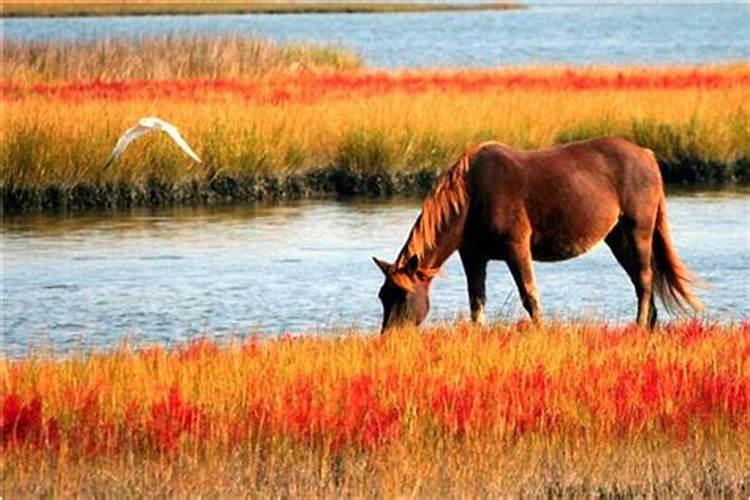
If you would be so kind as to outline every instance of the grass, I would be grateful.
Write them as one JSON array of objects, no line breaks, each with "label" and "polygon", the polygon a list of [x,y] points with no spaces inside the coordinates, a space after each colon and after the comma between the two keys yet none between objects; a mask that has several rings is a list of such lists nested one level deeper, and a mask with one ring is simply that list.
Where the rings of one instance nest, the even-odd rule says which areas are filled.
[{"label": "grass", "polygon": [[343,2],[336,1],[328,2],[302,2],[290,1],[246,2],[238,1],[186,2],[182,0],[174,1],[75,1],[41,2],[32,0],[5,2],[0,12],[2,17],[119,16],[162,15],[248,14],[318,14],[341,13],[409,13],[432,12],[483,11],[502,11],[523,8],[521,4],[494,2],[472,3],[398,2],[377,2],[365,1]]},{"label": "grass", "polygon": [[237,79],[290,71],[350,70],[362,67],[361,59],[351,51],[332,45],[294,43],[280,44],[264,39],[229,36],[210,38],[195,36],[166,36],[161,38],[111,39],[83,42],[40,41],[36,42],[3,42],[3,79],[7,82],[30,82],[91,80],[114,82],[142,80]]},{"label": "grass", "polygon": [[198,495],[317,496],[475,496],[562,495],[747,496],[750,486],[750,324],[717,325],[692,321],[668,325],[656,332],[589,324],[551,324],[541,330],[524,322],[477,328],[464,324],[434,328],[420,334],[406,330],[384,338],[351,333],[336,338],[284,337],[262,341],[255,337],[222,345],[203,339],[168,350],[158,346],[81,353],[62,359],[33,354],[23,359],[0,361],[1,488],[7,496]]},{"label": "grass", "polygon": [[[171,38],[128,43],[105,41],[81,45],[9,45],[3,56],[4,79],[0,87],[0,100],[4,109],[0,145],[0,186],[6,211],[101,208],[144,205],[199,204],[331,194],[364,194],[423,193],[464,148],[490,138],[521,148],[541,148],[568,141],[604,135],[622,136],[656,151],[666,182],[674,184],[721,184],[750,182],[750,110],[746,96],[750,87],[750,67],[745,63],[699,68],[527,68],[472,70],[373,71],[361,68],[355,56],[335,49],[304,46],[295,48],[233,38],[216,40]],[[112,171],[101,168],[119,135],[141,117],[155,115],[174,123],[201,157],[203,164],[193,164],[164,136],[150,135],[132,144]],[[176,51],[189,55],[169,57]]]}]

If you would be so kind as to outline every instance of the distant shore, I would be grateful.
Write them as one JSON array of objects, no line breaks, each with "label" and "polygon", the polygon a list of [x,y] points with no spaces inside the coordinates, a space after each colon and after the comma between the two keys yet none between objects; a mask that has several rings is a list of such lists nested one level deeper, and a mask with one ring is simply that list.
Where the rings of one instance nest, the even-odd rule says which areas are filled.
[{"label": "distant shore", "polygon": [[501,11],[525,8],[522,4],[499,2],[488,2],[468,4],[458,3],[407,2],[403,3],[375,2],[319,2],[289,3],[266,2],[248,3],[235,1],[205,2],[100,2],[96,3],[78,2],[5,2],[0,12],[1,17],[79,17],[112,16],[177,15],[244,14],[319,14],[342,13],[398,13],[431,12],[484,11]]}]

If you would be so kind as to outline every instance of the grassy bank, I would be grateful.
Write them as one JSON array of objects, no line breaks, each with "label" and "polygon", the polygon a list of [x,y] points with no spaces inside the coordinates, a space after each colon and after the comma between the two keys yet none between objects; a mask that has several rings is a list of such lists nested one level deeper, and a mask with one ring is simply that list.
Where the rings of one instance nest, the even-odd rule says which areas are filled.
[{"label": "grassy bank", "polygon": [[252,78],[281,72],[354,70],[362,67],[362,62],[356,54],[342,47],[307,43],[292,43],[280,44],[264,39],[229,36],[210,38],[194,36],[166,36],[161,38],[117,39],[77,42],[44,41],[34,42],[3,42],[2,71],[4,83],[27,84],[55,81],[78,81],[121,82],[151,80],[228,79]]},{"label": "grassy bank", "polygon": [[388,2],[314,2],[286,2],[280,1],[258,2],[224,1],[198,2],[170,1],[73,1],[41,2],[31,1],[4,2],[0,12],[2,17],[61,17],[177,15],[240,14],[319,14],[342,13],[409,13],[432,12],[487,11],[499,11],[523,8],[521,4],[493,2],[472,3]]},{"label": "grassy bank", "polygon": [[139,494],[158,495],[234,495],[253,490],[260,496],[467,496],[568,495],[747,496],[750,486],[750,326],[689,323],[669,325],[657,332],[583,324],[556,324],[540,330],[524,323],[478,329],[465,324],[432,329],[420,334],[405,331],[386,337],[349,334],[336,338],[304,337],[260,341],[256,337],[222,346],[202,340],[172,349],[123,347],[110,352],[84,353],[61,360],[32,355],[25,359],[0,361],[1,488],[9,496],[48,495],[61,496]]},{"label": "grassy bank", "polygon": [[[385,72],[360,69],[356,57],[334,48],[280,47],[262,42],[228,38],[220,40],[183,39],[141,40],[133,47],[118,41],[72,46],[14,46],[3,54],[4,75],[0,95],[4,111],[0,143],[0,187],[6,212],[216,203],[325,195],[379,195],[425,193],[439,175],[466,147],[491,138],[519,148],[541,148],[572,140],[607,135],[624,137],[655,151],[667,183],[719,185],[750,182],[750,110],[747,99],[750,82],[750,67],[744,64],[697,68],[526,68],[491,70]],[[120,134],[142,117],[154,115],[174,123],[204,161],[192,164],[165,136],[151,135],[134,142],[111,171],[101,168]],[[168,56],[175,51],[189,56]]]}]

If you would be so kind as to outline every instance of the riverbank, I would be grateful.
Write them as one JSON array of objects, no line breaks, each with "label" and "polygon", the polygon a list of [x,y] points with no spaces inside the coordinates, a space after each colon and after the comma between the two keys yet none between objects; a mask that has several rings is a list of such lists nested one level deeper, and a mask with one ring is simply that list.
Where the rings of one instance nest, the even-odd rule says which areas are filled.
[{"label": "riverbank", "polygon": [[480,11],[501,11],[525,8],[522,4],[494,2],[470,3],[398,2],[282,2],[278,1],[262,2],[221,1],[213,2],[188,2],[178,1],[134,2],[121,1],[111,2],[81,1],[39,2],[33,1],[23,1],[5,2],[0,11],[0,17],[75,17],[120,16],[181,15],[243,14],[285,14],[410,13]]},{"label": "riverbank", "polygon": [[136,185],[127,183],[95,185],[82,184],[70,187],[52,186],[44,189],[0,187],[0,195],[3,199],[4,214],[78,212],[119,210],[139,207],[220,206],[261,201],[284,201],[304,199],[320,199],[330,197],[355,197],[423,196],[430,192],[440,173],[436,170],[426,170],[403,173],[379,173],[365,174],[345,168],[333,167],[285,177],[267,176],[252,176],[238,177],[219,175],[202,182],[195,181],[183,184],[170,184],[156,176],[146,179],[143,184]]},{"label": "riverbank", "polygon": [[204,339],[171,348],[123,346],[114,350],[49,360],[41,353],[17,360],[0,359],[1,489],[8,495],[98,496],[146,491],[158,495],[232,495],[252,490],[263,496],[375,496],[662,495],[742,496],[749,490],[750,424],[749,324],[717,325],[693,321],[667,325],[654,333],[630,327],[552,323],[540,330],[524,322],[476,328],[464,323],[429,329],[423,332],[403,331],[384,337],[351,333],[332,338],[312,336],[260,340],[257,336],[220,345]]},{"label": "riverbank", "polygon": [[[428,194],[436,183],[441,171],[435,169],[401,173],[375,173],[367,174],[340,167],[319,169],[303,174],[283,177],[267,176],[253,176],[237,177],[220,175],[204,182],[195,181],[178,185],[170,184],[155,176],[138,185],[125,183],[115,184],[105,183],[101,185],[83,184],[72,186],[52,186],[41,189],[0,187],[0,196],[3,200],[3,212],[8,215],[28,213],[103,212],[137,208],[221,206],[244,203],[329,198],[414,196],[422,197]],[[669,188],[684,187],[711,189],[722,187],[750,185],[750,162],[744,160],[729,166],[689,161],[682,163],[660,164]]]}]

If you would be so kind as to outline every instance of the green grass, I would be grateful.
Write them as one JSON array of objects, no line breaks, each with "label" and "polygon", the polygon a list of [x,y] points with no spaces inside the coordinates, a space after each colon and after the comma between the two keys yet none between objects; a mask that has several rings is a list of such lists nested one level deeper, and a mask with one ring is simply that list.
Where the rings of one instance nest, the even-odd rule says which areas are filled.
[{"label": "green grass", "polygon": [[116,2],[108,3],[56,3],[14,2],[4,3],[1,13],[3,17],[65,17],[163,15],[245,14],[312,14],[345,13],[395,13],[428,12],[485,11],[499,11],[523,8],[521,5],[512,3],[476,3],[472,4],[450,3],[407,2],[403,3],[369,2],[266,2],[260,3],[226,2],[219,1],[210,3],[164,2],[140,3]]},{"label": "green grass", "polygon": [[624,137],[644,147],[652,149],[657,156],[665,183],[671,184],[694,185],[718,185],[732,183],[746,184],[749,180],[747,162],[750,157],[750,128],[748,124],[748,114],[739,114],[727,118],[729,125],[724,135],[725,143],[723,149],[735,151],[737,159],[733,161],[721,160],[723,151],[718,146],[717,138],[705,124],[697,120],[691,120],[685,123],[677,124],[664,123],[654,120],[635,120],[629,123],[623,123],[610,119],[581,123],[559,132],[554,141],[558,144],[604,136],[617,136]]},{"label": "green grass", "polygon": [[[429,192],[442,169],[448,165],[463,141],[457,136],[432,137],[415,134],[389,134],[381,129],[356,128],[342,133],[339,143],[328,153],[318,154],[311,146],[284,139],[273,145],[252,129],[230,130],[217,124],[196,137],[204,162],[200,165],[190,163],[166,137],[154,136],[141,140],[111,171],[102,170],[101,163],[116,138],[101,133],[73,138],[65,143],[44,128],[33,126],[10,131],[0,152],[0,159],[6,167],[0,176],[0,188],[5,212],[107,209],[113,207],[195,205],[208,205],[261,200],[290,199],[331,195],[352,196],[424,195]],[[749,182],[747,155],[731,163],[713,159],[700,151],[711,145],[704,139],[692,139],[686,126],[635,120],[625,134],[657,152],[665,182],[672,185],[724,185]],[[596,133],[580,133],[579,138],[596,137]],[[597,131],[602,124],[594,124],[593,129]],[[560,137],[569,137],[565,130]]]}]

